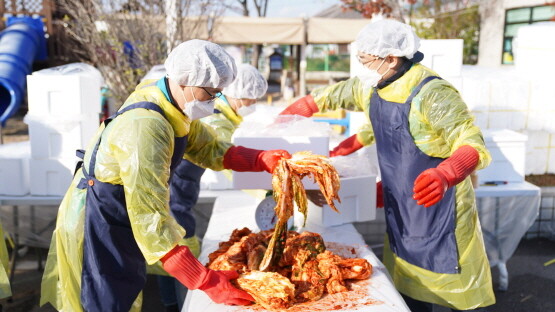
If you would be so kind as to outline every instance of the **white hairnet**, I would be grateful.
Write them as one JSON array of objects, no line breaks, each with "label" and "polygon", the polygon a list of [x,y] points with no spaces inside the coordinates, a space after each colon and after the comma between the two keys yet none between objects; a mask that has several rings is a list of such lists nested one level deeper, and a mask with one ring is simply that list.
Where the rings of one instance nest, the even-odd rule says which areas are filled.
[{"label": "white hairnet", "polygon": [[258,69],[251,65],[247,64],[240,64],[237,69],[237,76],[233,82],[222,91],[227,96],[238,99],[257,99],[263,96],[266,92],[268,88],[268,84],[266,80],[258,70]]},{"label": "white hairnet", "polygon": [[202,40],[194,39],[182,43],[171,51],[164,64],[168,77],[183,86],[211,87],[212,88],[223,88],[227,86],[235,79],[236,73],[236,66],[232,57],[220,46],[214,43]]},{"label": "white hairnet", "polygon": [[401,57],[412,59],[420,45],[420,40],[410,25],[405,24],[391,19],[384,19],[367,25],[359,32],[354,43],[356,49],[360,52],[380,57],[392,56]]}]

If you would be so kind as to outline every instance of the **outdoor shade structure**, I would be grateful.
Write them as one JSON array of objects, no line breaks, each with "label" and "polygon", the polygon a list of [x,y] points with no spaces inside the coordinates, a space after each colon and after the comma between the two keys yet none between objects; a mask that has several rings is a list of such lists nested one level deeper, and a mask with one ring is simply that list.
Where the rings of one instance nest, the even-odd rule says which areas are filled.
[{"label": "outdoor shade structure", "polygon": [[300,94],[304,95],[306,91],[305,73],[306,69],[306,56],[305,49],[307,44],[346,44],[354,41],[360,29],[371,21],[367,19],[355,19],[321,18],[317,17],[309,18],[265,18],[243,17],[220,17],[214,19],[211,29],[210,39],[214,42],[221,44],[278,44],[297,45],[301,46],[300,61]]}]

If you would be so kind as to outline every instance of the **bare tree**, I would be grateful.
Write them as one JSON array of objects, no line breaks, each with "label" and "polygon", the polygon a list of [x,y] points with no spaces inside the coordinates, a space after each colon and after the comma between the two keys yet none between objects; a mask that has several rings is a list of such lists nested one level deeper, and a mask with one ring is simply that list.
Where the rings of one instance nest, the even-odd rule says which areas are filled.
[{"label": "bare tree", "polygon": [[[207,19],[199,16],[205,15],[211,8],[211,4],[217,5],[217,1],[207,0],[180,0],[176,2],[178,14],[167,11],[166,0],[139,0],[117,1],[93,0],[59,0],[56,4],[61,6],[66,13],[64,18],[65,30],[75,43],[72,47],[74,52],[80,60],[91,63],[101,71],[112,94],[118,102],[122,103],[140,80],[152,66],[163,63],[169,50],[179,42],[195,38],[203,38],[206,34],[206,27]],[[175,17],[177,28],[174,38],[167,38],[166,31],[166,17],[170,14]]]},{"label": "bare tree", "polygon": [[[251,0],[252,4],[253,5],[257,15],[257,17],[266,17],[267,12],[267,8],[269,0]],[[251,60],[251,64],[257,68],[258,68],[258,62],[260,55],[262,51],[262,45],[253,45],[253,52]],[[250,16],[249,1],[247,0],[237,0],[241,6],[242,10],[243,16]]]},{"label": "bare tree", "polygon": [[362,13],[364,17],[370,18],[376,15],[381,15],[402,20],[410,19],[411,18],[414,6],[419,3],[423,5],[428,5],[431,0],[341,0],[344,9],[353,10]]}]

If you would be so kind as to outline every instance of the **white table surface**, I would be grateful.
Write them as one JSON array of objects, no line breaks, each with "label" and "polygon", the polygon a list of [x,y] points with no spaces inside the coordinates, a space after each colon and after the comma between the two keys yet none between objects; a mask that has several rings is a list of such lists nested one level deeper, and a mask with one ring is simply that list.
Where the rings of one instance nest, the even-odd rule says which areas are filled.
[{"label": "white table surface", "polygon": [[[335,242],[356,247],[359,255],[367,259],[373,265],[373,273],[370,279],[369,294],[367,299],[375,300],[377,303],[370,305],[362,305],[356,308],[356,311],[409,311],[402,298],[395,288],[384,266],[372,251],[366,246],[362,237],[356,230],[352,224],[348,224],[326,228],[309,223],[304,230],[320,233],[326,242]],[[219,242],[228,240],[233,229],[247,227],[254,232],[259,231],[254,216],[255,209],[260,200],[244,192],[236,191],[218,197],[215,202],[213,212],[203,241],[201,253],[199,259],[202,263],[206,263],[210,253],[217,249]],[[250,311],[250,307],[228,306],[214,303],[204,292],[197,290],[189,291],[185,300],[182,312],[209,312]],[[264,311],[260,307],[256,307],[256,311]],[[347,309],[339,311],[352,311]]]},{"label": "white table surface", "polygon": [[495,186],[481,186],[475,190],[476,196],[477,207],[488,258],[492,267],[498,266],[499,272],[499,290],[508,290],[508,271],[506,267],[506,263],[514,253],[522,237],[534,222],[538,215],[541,198],[541,188],[527,182],[520,183],[511,183]]}]

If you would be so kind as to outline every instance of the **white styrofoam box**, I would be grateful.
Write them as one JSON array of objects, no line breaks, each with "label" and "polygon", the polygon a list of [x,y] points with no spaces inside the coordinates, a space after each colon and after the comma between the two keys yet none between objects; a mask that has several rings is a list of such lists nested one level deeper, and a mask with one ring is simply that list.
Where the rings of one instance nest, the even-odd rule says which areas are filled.
[{"label": "white styrofoam box", "polygon": [[526,109],[528,104],[529,89],[530,85],[529,81],[520,77],[516,77],[507,75],[505,79],[491,80],[491,105],[497,107],[507,110],[509,109],[517,111],[522,111]]},{"label": "white styrofoam box", "polygon": [[463,39],[434,39],[432,40],[420,40],[420,46],[418,50],[424,54],[424,58],[421,63],[437,72],[441,77],[455,77],[460,76],[463,57]]},{"label": "white styrofoam box", "polygon": [[62,159],[30,159],[30,191],[31,195],[61,196],[65,194],[72,180],[77,158],[66,158]]},{"label": "white styrofoam box", "polygon": [[[550,145],[550,137],[555,137],[555,136],[545,131],[530,130],[526,130],[522,133],[528,136],[528,140],[526,146],[526,174],[542,174],[549,172],[554,172],[555,166],[555,162],[551,163],[549,159],[551,155],[555,155],[555,145]],[[551,171],[549,170],[551,164]]]},{"label": "white styrofoam box", "polygon": [[483,129],[487,128],[488,124],[488,114],[487,112],[479,111],[473,111],[471,112],[475,119],[474,120],[474,124],[480,128]]},{"label": "white styrofoam box", "polygon": [[516,70],[526,74],[547,74],[551,75],[555,68],[554,62],[545,62],[545,64],[539,65],[537,60],[548,59],[555,55],[555,30],[555,22],[542,22],[521,26],[518,30],[513,42],[514,62]]},{"label": "white styrofoam box", "polygon": [[200,182],[200,188],[210,190],[221,190],[232,189],[231,173],[229,173],[229,177],[224,171],[214,171],[207,168],[202,176]]},{"label": "white styrofoam box", "polygon": [[0,146],[0,195],[9,195],[22,196],[29,193],[29,170],[30,148],[30,144],[29,140],[24,142],[8,143]]},{"label": "white styrofoam box", "polygon": [[374,220],[376,216],[376,176],[362,176],[358,177],[340,178],[340,189],[338,193],[342,203],[336,203],[336,206],[340,213],[335,212],[327,204],[322,207],[316,205],[309,201],[307,218],[307,222],[327,226],[332,226],[355,222],[360,222]]},{"label": "white styrofoam box", "polygon": [[463,76],[462,86],[462,90],[459,90],[463,99],[467,105],[470,110],[474,111],[478,111],[487,112],[489,108],[490,104],[490,94],[491,90],[490,81],[484,81],[477,77],[469,76]]},{"label": "white styrofoam box", "polygon": [[74,157],[76,149],[84,149],[97,130],[99,125],[99,114],[85,115],[71,119],[42,118],[33,114],[29,114],[25,116],[25,121],[29,126],[29,131],[31,143],[31,154],[34,159],[46,159],[65,158]]},{"label": "white styrofoam box", "polygon": [[[329,137],[294,136],[272,137],[235,137],[231,138],[234,145],[263,150],[283,149],[292,154],[301,151],[310,151],[315,154],[324,155],[329,155]],[[271,175],[266,172],[237,172],[233,171],[232,178],[232,184],[234,189],[272,189],[271,182]],[[303,182],[306,189],[318,189],[318,186],[306,177]]]},{"label": "white styrofoam box", "polygon": [[349,134],[347,135],[352,135],[358,132],[361,127],[362,127],[369,122],[368,117],[365,112],[349,112]]},{"label": "white styrofoam box", "polygon": [[486,146],[490,153],[492,158],[491,164],[487,167],[477,172],[480,185],[487,181],[497,181],[520,182],[524,181],[525,171],[525,161],[527,136],[511,130],[505,129],[486,129],[482,131]]},{"label": "white styrofoam box", "polygon": [[36,115],[41,115],[45,116],[49,115],[62,116],[87,114],[85,115],[99,114],[101,110],[101,82],[98,76],[81,73],[73,73],[65,74],[54,71],[43,73],[39,71],[27,76],[28,104],[29,112]]},{"label": "white styrofoam box", "polygon": [[502,129],[519,130],[524,128],[526,123],[526,112],[522,111],[521,112],[513,111],[505,111],[501,109],[493,109],[488,112],[488,128],[498,129]]}]

